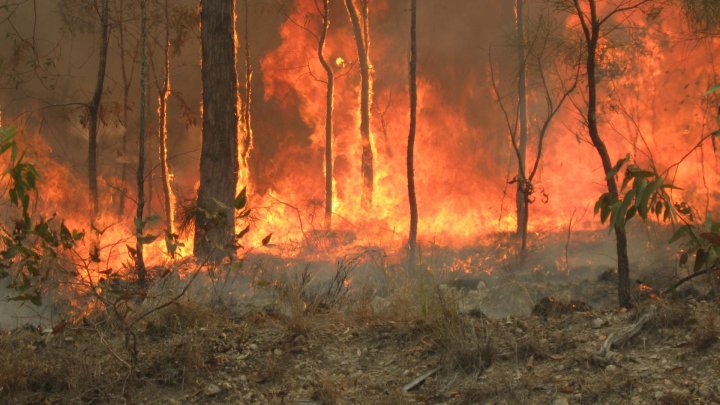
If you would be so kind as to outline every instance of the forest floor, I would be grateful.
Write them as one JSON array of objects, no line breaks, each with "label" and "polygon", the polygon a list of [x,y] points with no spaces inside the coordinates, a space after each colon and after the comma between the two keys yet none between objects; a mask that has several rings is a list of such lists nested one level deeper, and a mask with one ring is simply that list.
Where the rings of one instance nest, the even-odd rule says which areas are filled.
[{"label": "forest floor", "polygon": [[[636,308],[629,310],[616,308],[614,275],[600,267],[576,277],[546,273],[535,264],[529,272],[478,271],[481,262],[454,257],[452,263],[476,263],[473,272],[427,277],[421,282],[394,277],[373,288],[341,271],[342,263],[321,282],[308,282],[306,270],[281,277],[268,273],[234,281],[252,287],[236,297],[201,278],[195,280],[195,288],[178,298],[184,280],[171,284],[156,283],[144,300],[104,297],[110,305],[66,323],[17,326],[0,333],[0,402],[9,404],[122,403],[163,404],[406,404],[673,404],[720,403],[720,301],[701,277],[689,283],[679,294],[659,298],[652,286],[668,285],[669,277],[651,277],[658,272],[636,272],[644,283],[635,283]],[[632,335],[627,341],[607,346],[625,333]]]},{"label": "forest floor", "polygon": [[[340,403],[377,404],[427,403],[434,404],[499,404],[510,403],[565,404],[623,403],[640,404],[720,403],[720,307],[717,300],[697,298],[668,301],[650,299],[633,310],[589,310],[579,303],[546,302],[552,305],[538,305],[533,315],[490,320],[478,311],[462,314],[440,291],[435,299],[430,299],[425,316],[397,310],[398,301],[379,309],[371,303],[310,311],[295,311],[269,306],[239,314],[185,301],[172,305],[134,331],[131,346],[137,349],[134,379],[129,376],[131,354],[122,329],[88,321],[53,332],[24,327],[0,335],[0,397],[6,403],[123,403],[174,404],[197,403],[239,404],[248,403],[329,404]],[[612,333],[632,324],[652,307],[657,308],[654,316],[631,341],[603,356],[598,351]],[[431,375],[416,387],[404,390],[405,386],[429,371]]]}]

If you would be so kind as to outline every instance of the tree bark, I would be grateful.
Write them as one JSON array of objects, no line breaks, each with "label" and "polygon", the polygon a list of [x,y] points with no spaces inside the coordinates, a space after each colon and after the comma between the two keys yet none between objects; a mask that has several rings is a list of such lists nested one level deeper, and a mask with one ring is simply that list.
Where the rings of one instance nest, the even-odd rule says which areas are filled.
[{"label": "tree bark", "polygon": [[196,257],[218,260],[225,256],[234,254],[234,201],[238,178],[238,113],[237,74],[235,66],[235,0],[202,0],[201,7],[202,77],[203,89],[203,131],[200,166],[200,184],[198,192],[198,211],[195,224],[194,253]]},{"label": "tree bark", "polygon": [[[582,10],[579,0],[573,0],[577,15],[580,21],[586,43],[587,53],[586,68],[588,92],[588,103],[587,120],[589,136],[593,145],[600,156],[605,174],[608,191],[618,197],[618,186],[612,171],[612,163],[606,146],[600,135],[597,120],[597,47],[601,33],[601,21],[597,16],[596,0],[587,0],[590,12],[589,18]],[[625,230],[618,225],[613,229],[616,237],[616,248],[618,264],[618,294],[619,304],[624,307],[632,307],[630,292],[629,269],[629,262],[627,244],[627,236]]]},{"label": "tree bark", "polygon": [[369,51],[369,38],[367,0],[360,0],[362,7],[361,11],[363,20],[361,21],[353,0],[345,0],[346,8],[352,24],[354,33],[360,66],[361,80],[361,92],[360,107],[361,119],[360,128],[362,147],[361,170],[363,182],[362,204],[366,209],[372,206],[374,186],[374,176],[372,139],[370,132],[370,95],[371,91]]},{"label": "tree bark", "polygon": [[[241,157],[243,163],[244,181],[248,183],[250,178],[249,167],[249,154],[253,147],[252,118],[252,82],[253,70],[251,60],[249,30],[249,0],[244,0],[244,32],[245,66],[244,89],[243,100],[242,119],[244,128],[244,132],[242,144]],[[243,184],[246,186],[249,184]]]},{"label": "tree bark", "polygon": [[96,85],[92,99],[88,106],[89,114],[89,132],[88,155],[88,172],[89,188],[93,209],[92,215],[94,220],[97,216],[99,212],[99,197],[97,175],[97,151],[99,110],[102,96],[106,71],[109,42],[109,7],[108,0],[103,0],[102,5],[100,31],[100,40],[99,63]]},{"label": "tree bark", "polygon": [[326,73],[327,82],[326,93],[325,141],[325,229],[330,231],[332,224],[333,184],[333,123],[332,119],[333,115],[334,95],[334,72],[331,65],[326,59],[324,55],[324,48],[330,23],[329,16],[329,10],[330,0],[323,0],[323,14],[322,27],[318,45],[318,57],[321,64]]},{"label": "tree bark", "polygon": [[175,198],[172,189],[170,168],[169,167],[167,145],[168,141],[167,120],[167,104],[171,89],[170,68],[170,33],[168,9],[168,0],[165,0],[164,8],[165,18],[164,68],[164,78],[162,87],[158,99],[158,124],[159,152],[164,203],[164,207],[166,228],[166,245],[168,252],[172,254],[177,236],[174,221],[174,214]]},{"label": "tree bark", "polygon": [[[123,83],[123,110],[122,114],[123,132],[121,146],[121,178],[118,192],[117,211],[119,217],[123,216],[124,212],[124,208],[127,190],[126,181],[128,167],[127,160],[127,146],[128,132],[129,93],[131,81],[128,75],[125,58],[126,56],[125,39],[124,0],[119,1],[119,14],[118,19],[119,39],[120,65]],[[134,62],[136,55],[133,55]]]},{"label": "tree bark", "polygon": [[411,274],[415,272],[417,255],[417,243],[418,211],[414,178],[414,146],[416,134],[417,116],[417,79],[416,75],[417,53],[416,39],[417,1],[411,0],[411,31],[409,69],[409,90],[410,112],[410,119],[407,152],[407,170],[408,192],[410,211],[410,224],[408,244],[408,269]]},{"label": "tree bark", "polygon": [[517,46],[518,68],[519,73],[518,78],[518,110],[519,128],[518,153],[518,177],[516,195],[517,228],[517,232],[521,239],[521,257],[525,256],[527,242],[528,206],[528,198],[526,176],[526,153],[528,137],[527,92],[527,60],[525,43],[524,4],[524,0],[516,0],[516,24]]},{"label": "tree bark", "polygon": [[141,0],[141,60],[140,83],[140,108],[138,166],[136,174],[137,184],[137,208],[135,221],[136,225],[136,261],[138,280],[140,284],[144,284],[146,280],[146,273],[143,248],[144,244],[143,236],[144,232],[144,207],[145,203],[144,190],[145,157],[147,95],[147,0]]}]

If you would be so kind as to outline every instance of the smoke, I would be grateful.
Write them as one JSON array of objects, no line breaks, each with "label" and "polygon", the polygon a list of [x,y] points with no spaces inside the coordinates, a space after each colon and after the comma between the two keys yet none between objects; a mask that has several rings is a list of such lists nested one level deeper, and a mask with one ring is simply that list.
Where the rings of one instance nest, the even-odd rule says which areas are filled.
[{"label": "smoke", "polygon": [[[512,98],[517,68],[516,53],[512,47],[514,24],[513,3],[507,0],[423,0],[418,9],[418,43],[421,108],[417,151],[421,233],[427,240],[437,236],[467,240],[490,231],[513,229],[512,188],[505,183],[516,171],[505,122],[491,91],[488,54],[491,50],[500,87]],[[305,9],[312,29],[313,1],[286,2],[249,0],[250,48],[254,70],[252,113],[255,137],[250,169],[256,194],[271,193],[307,212],[309,203],[323,200],[323,145],[320,138],[324,93],[321,70],[311,68],[316,59],[312,35],[287,22],[287,15]],[[41,3],[36,10],[31,2],[22,3],[1,27],[0,105],[5,121],[21,121],[27,133],[39,133],[49,148],[50,157],[69,167],[76,184],[83,184],[87,165],[85,111],[81,104],[90,101],[96,75],[98,42],[96,2],[83,0]],[[673,38],[657,33],[674,18],[672,12],[646,30],[636,53],[622,47],[615,57],[637,67],[628,78],[605,82],[603,130],[614,158],[630,152],[649,162],[643,149],[651,149],[662,168],[670,166],[680,151],[686,151],[709,124],[704,122],[708,104],[701,100],[716,47],[711,46],[682,51]],[[406,1],[370,1],[371,55],[374,86],[373,127],[380,171],[378,192],[387,199],[372,213],[354,213],[354,178],[359,175],[359,161],[354,154],[359,139],[354,137],[358,75],[356,68],[341,70],[336,97],[336,191],[340,201],[337,211],[348,219],[380,218],[396,236],[405,225],[404,148],[407,131],[407,68],[409,41],[409,7]],[[601,163],[583,137],[575,106],[570,105],[559,117],[548,138],[537,189],[550,195],[547,205],[539,201],[531,207],[531,229],[561,229],[574,211],[586,211],[602,188]],[[201,129],[191,122],[200,123],[201,85],[196,0],[172,1],[179,10],[174,21],[192,25],[172,63],[173,94],[169,104],[169,157],[179,198],[193,199],[197,180]],[[125,63],[131,83],[128,123],[122,123],[123,79],[117,20],[111,30],[110,59],[103,102],[99,154],[102,194],[115,198],[121,163],[135,164],[138,94],[138,69],[132,61],[137,40],[136,6],[125,0],[127,37]],[[717,163],[706,149],[703,163],[698,155],[678,172],[680,180],[706,178],[685,186],[695,197],[707,194],[708,208],[718,199],[709,193],[718,184]],[[351,39],[351,27],[342,1],[333,1],[328,52],[352,65],[357,58]],[[150,105],[154,105],[161,66],[160,42],[153,40],[150,86]],[[151,212],[161,210],[159,181],[154,190]],[[577,226],[582,229],[598,227],[590,214]],[[124,154],[120,147],[125,125],[130,143]],[[159,177],[156,153],[147,166]],[[630,124],[620,106],[631,112],[637,125]],[[121,0],[112,0],[113,14],[117,19]],[[78,14],[71,27],[63,16]],[[239,7],[238,24],[244,24],[243,7]],[[152,152],[158,148],[154,138],[148,146]],[[238,62],[239,77],[243,77],[243,61]],[[583,100],[578,94],[573,101],[581,107]],[[541,100],[541,93],[531,91],[531,97]],[[161,19],[156,3],[153,16]],[[155,35],[163,27],[154,23]]]}]

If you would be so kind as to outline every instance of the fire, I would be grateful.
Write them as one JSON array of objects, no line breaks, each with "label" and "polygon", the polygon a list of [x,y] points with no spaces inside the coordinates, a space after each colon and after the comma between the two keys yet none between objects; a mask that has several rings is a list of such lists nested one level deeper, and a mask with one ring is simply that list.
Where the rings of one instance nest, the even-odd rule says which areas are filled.
[{"label": "fire", "polygon": [[[708,53],[684,51],[679,45],[668,46],[668,33],[680,30],[680,10],[670,8],[659,21],[656,17],[632,17],[643,34],[638,46],[615,47],[601,43],[604,67],[617,73],[603,83],[604,98],[602,131],[612,155],[616,159],[630,152],[640,164],[652,165],[661,171],[672,167],[674,181],[685,188],[680,198],[704,206],[713,185],[718,185],[717,162],[700,160],[701,148],[693,160],[674,167],[681,151],[689,151],[707,128],[703,93],[710,83]],[[505,183],[514,171],[509,145],[497,140],[502,126],[478,126],[465,111],[472,99],[490,95],[478,92],[487,77],[486,70],[468,74],[461,92],[449,98],[442,90],[442,78],[421,75],[419,87],[419,114],[416,175],[420,209],[420,238],[455,247],[474,244],[492,233],[514,231],[513,192]],[[376,187],[372,209],[363,209],[360,199],[362,180],[358,169],[361,151],[357,133],[359,84],[354,74],[346,74],[335,85],[335,161],[333,210],[339,218],[336,229],[355,234],[355,243],[395,248],[402,247],[408,222],[404,165],[408,116],[407,104],[396,95],[406,92],[403,74],[406,61],[393,42],[379,35],[374,36],[371,59],[384,62],[373,67],[374,79],[390,76],[400,80],[374,86],[372,129],[375,153]],[[294,162],[287,176],[270,180],[272,185],[255,197],[257,205],[272,207],[259,219],[260,235],[272,231],[280,240],[302,245],[309,229],[319,229],[322,174],[319,164],[324,146],[324,82],[310,79],[322,77],[313,37],[288,20],[280,27],[281,44],[266,55],[261,62],[266,101],[280,103],[286,112],[297,111],[310,132],[309,145],[302,148],[289,144],[277,151],[276,162]],[[547,195],[531,205],[530,232],[558,231],[564,229],[574,211],[587,213],[573,225],[573,230],[592,230],[603,226],[588,212],[603,189],[600,162],[592,147],[583,140],[585,129],[579,124],[573,107],[564,109],[550,131],[536,189]],[[327,46],[330,53],[352,54],[354,46],[350,24],[339,19],[334,22]],[[313,1],[299,1],[290,17],[294,21],[317,21]],[[390,4],[372,9],[370,21],[381,21]],[[339,68],[358,69],[339,56],[334,63]],[[667,94],[680,94],[685,96],[679,103]],[[706,187],[697,183],[700,174]]]},{"label": "fire", "polygon": [[[257,113],[252,122],[266,119],[257,136],[242,185],[250,189],[251,231],[243,242],[247,247],[261,246],[263,238],[272,233],[272,246],[264,248],[281,255],[316,254],[330,257],[348,245],[378,246],[392,251],[403,247],[409,223],[405,167],[408,126],[407,77],[406,26],[395,23],[400,2],[372,1],[369,22],[376,25],[371,50],[373,85],[371,131],[374,155],[375,187],[372,207],[364,208],[361,200],[363,181],[360,170],[362,147],[358,131],[360,87],[352,27],[339,8],[331,24],[325,51],[330,57],[336,75],[333,146],[333,235],[325,234],[323,227],[325,88],[323,70],[317,58],[317,39],[296,24],[307,21],[306,29],[317,33],[319,18],[314,0],[295,1],[287,20],[277,27],[277,43],[260,55],[254,77],[263,90],[252,105]],[[446,38],[424,37],[420,55],[416,160],[416,181],[420,218],[420,242],[456,247],[478,244],[490,236],[515,231],[514,189],[507,184],[517,170],[497,106],[492,101],[487,64],[479,59],[462,66],[465,55],[443,61]],[[602,86],[602,131],[614,159],[631,152],[639,162],[665,171],[682,190],[674,196],[713,213],[719,206],[714,192],[720,185],[718,162],[707,145],[690,154],[686,161],[674,166],[715,124],[708,119],[711,106],[702,94],[714,82],[710,63],[720,38],[707,39],[704,47],[686,49],[672,35],[682,30],[680,9],[670,7],[659,17],[633,16],[633,47],[601,43],[602,63],[606,73]],[[548,135],[535,189],[548,194],[546,203],[540,197],[531,207],[530,232],[563,231],[574,212],[579,214],[572,230],[592,230],[603,226],[592,215],[592,206],[604,187],[599,158],[585,139],[585,128],[578,122],[577,111],[571,107],[562,110]],[[42,169],[41,206],[45,213],[58,212],[70,227],[89,231],[84,178],[59,161],[39,135],[27,141]],[[102,263],[97,269],[126,269],[129,258],[125,247],[135,236],[131,218],[119,217],[108,208],[99,218],[95,239],[102,251]],[[150,224],[148,232],[161,236],[146,247],[150,266],[170,262],[164,244],[162,223]],[[174,187],[192,190],[198,176],[180,176],[181,167],[169,175]],[[453,263],[449,272],[469,272],[482,267],[483,258]],[[179,259],[192,253],[192,235],[180,235]],[[107,173],[101,188],[112,191],[121,181]],[[101,207],[113,207],[113,192],[106,192]],[[537,108],[539,95],[531,92],[531,108]],[[576,29],[576,22],[569,17],[564,25]],[[104,276],[97,272],[89,276],[96,283]],[[502,78],[505,86],[516,80],[508,75]],[[322,249],[309,249],[314,240]],[[177,197],[194,198],[191,191]],[[575,95],[575,102],[582,105],[582,97]],[[248,224],[238,222],[238,232]],[[457,37],[452,41],[463,42],[468,38]],[[91,244],[82,253],[89,256]]]}]

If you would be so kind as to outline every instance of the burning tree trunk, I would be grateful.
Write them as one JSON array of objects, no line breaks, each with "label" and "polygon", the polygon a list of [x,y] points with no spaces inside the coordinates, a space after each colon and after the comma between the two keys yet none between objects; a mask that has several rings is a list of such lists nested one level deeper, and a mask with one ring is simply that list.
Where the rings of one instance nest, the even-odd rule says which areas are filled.
[{"label": "burning tree trunk", "polygon": [[165,20],[164,66],[164,71],[163,84],[158,99],[158,134],[159,152],[163,193],[166,230],[166,246],[171,256],[174,252],[177,238],[174,221],[174,211],[175,199],[172,191],[171,176],[168,162],[167,141],[168,136],[167,127],[167,104],[170,91],[170,32],[168,10],[168,0],[165,0],[164,8]]},{"label": "burning tree trunk", "polygon": [[360,5],[361,15],[358,15],[358,10],[352,0],[345,0],[346,8],[352,24],[354,33],[360,66],[361,78],[361,95],[360,106],[361,120],[360,127],[362,147],[361,170],[363,181],[363,187],[362,202],[365,207],[370,207],[372,204],[374,183],[372,138],[370,132],[370,101],[371,89],[369,53],[368,0],[360,0]]},{"label": "burning tree trunk", "polygon": [[525,41],[524,0],[516,0],[515,4],[516,14],[516,33],[518,64],[518,111],[519,127],[520,131],[518,145],[518,172],[516,194],[517,232],[522,239],[521,258],[525,255],[526,247],[528,216],[528,197],[526,191],[527,186],[524,181],[526,170],[526,154],[528,134],[527,97],[527,61]]},{"label": "burning tree trunk", "polygon": [[136,176],[137,182],[137,207],[135,223],[136,225],[136,262],[138,278],[139,283],[145,283],[146,273],[143,249],[144,239],[143,235],[144,229],[144,221],[143,214],[145,202],[144,191],[145,159],[145,152],[147,96],[147,0],[141,0],[141,48],[140,95],[140,111],[138,164]]},{"label": "burning tree trunk", "polygon": [[[615,5],[606,16],[598,16],[596,0],[572,0],[574,11],[581,25],[586,53],[587,97],[587,123],[589,136],[602,162],[608,191],[617,198],[619,191],[609,152],[599,132],[597,116],[597,93],[598,77],[597,73],[598,45],[603,35],[601,29],[615,14],[631,12],[650,2],[650,0],[637,0],[633,2],[623,1]],[[618,297],[620,306],[632,307],[629,277],[629,263],[627,247],[627,236],[624,227],[617,225],[614,227],[618,265]],[[581,2],[588,6],[583,7]],[[585,10],[589,10],[589,14]]]},{"label": "burning tree trunk", "polygon": [[329,10],[330,0],[323,0],[322,27],[318,44],[318,57],[321,64],[326,73],[327,78],[326,99],[325,140],[325,226],[327,230],[331,230],[332,218],[333,186],[333,155],[332,146],[333,124],[332,120],[333,114],[334,82],[334,73],[333,69],[324,56],[324,49],[330,22],[329,17]]},{"label": "burning tree trunk", "polygon": [[109,7],[108,0],[102,0],[102,6],[100,32],[100,40],[99,63],[96,85],[92,99],[88,106],[89,114],[88,170],[89,189],[93,208],[93,222],[99,211],[99,198],[97,176],[97,148],[98,128],[99,110],[103,91],[107,61],[109,37]]},{"label": "burning tree trunk", "polygon": [[409,89],[410,111],[410,120],[407,153],[407,170],[408,192],[410,211],[410,224],[408,246],[408,270],[414,273],[416,264],[418,215],[418,211],[414,179],[414,145],[416,133],[417,109],[417,89],[416,68],[417,58],[416,35],[417,5],[415,0],[411,0],[411,32],[409,68]]},{"label": "burning tree trunk", "polygon": [[244,136],[242,142],[241,157],[243,164],[244,176],[244,182],[248,183],[250,178],[249,173],[249,154],[253,147],[252,130],[252,112],[251,108],[252,102],[252,80],[253,70],[251,62],[249,31],[249,0],[244,0],[244,23],[245,67],[244,90],[243,99],[242,120],[244,128]]},{"label": "burning tree trunk", "polygon": [[238,177],[238,148],[237,73],[235,69],[235,0],[203,0],[201,7],[202,78],[203,88],[203,131],[200,168],[200,186],[198,192],[198,206],[195,224],[194,253],[196,257],[208,257],[218,260],[234,247],[234,200]]}]

